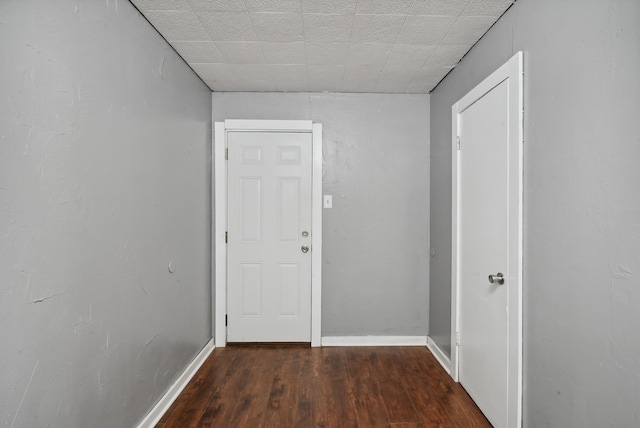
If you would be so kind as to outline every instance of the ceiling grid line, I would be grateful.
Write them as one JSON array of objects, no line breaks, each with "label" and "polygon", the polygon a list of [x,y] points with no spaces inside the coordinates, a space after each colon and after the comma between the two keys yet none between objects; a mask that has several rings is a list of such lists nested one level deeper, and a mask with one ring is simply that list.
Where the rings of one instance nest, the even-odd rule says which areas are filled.
[{"label": "ceiling grid line", "polygon": [[[248,5],[247,4],[246,0],[242,0],[244,5],[247,10],[247,13],[251,22],[254,31],[256,35],[256,38],[260,39],[260,37],[256,28],[254,19],[250,9]],[[273,72],[272,72],[270,64],[268,64],[265,56],[265,62],[266,66],[271,74],[270,76],[270,80],[273,80]],[[260,46],[260,50],[264,57],[264,45],[260,42],[262,41],[258,40],[259,46]],[[275,81],[273,81],[273,87],[275,91],[276,85]]]},{"label": "ceiling grid line", "polygon": [[[386,60],[376,82],[376,89],[378,86],[378,82],[379,82],[382,75],[382,71],[387,67],[389,60],[390,56],[398,42],[398,39],[402,30],[402,29],[406,23],[407,17],[409,16],[408,14],[404,16],[404,19],[400,30],[396,36],[392,48],[389,52]],[[412,0],[411,6],[409,10],[413,10],[416,0]],[[407,89],[411,82],[406,84],[405,86],[405,90]],[[425,62],[426,64],[426,60],[425,58]]]},{"label": "ceiling grid line", "polygon": [[[347,52],[344,69],[342,79],[341,78],[340,87],[342,91],[344,89],[345,83],[346,69],[349,58],[351,54],[353,35],[353,23],[352,21],[351,31],[349,37],[349,43],[347,48]],[[358,6],[358,4],[359,0],[355,0],[354,14],[354,18],[353,18],[355,21],[355,16]]]},{"label": "ceiling grid line", "polygon": [[[305,66],[305,70],[307,78],[307,90],[309,89],[309,85],[308,83],[310,78],[309,75],[309,59],[307,45],[305,41],[304,44]],[[301,3],[301,15],[302,23],[303,39],[306,40],[306,32],[304,24],[304,11]]]}]

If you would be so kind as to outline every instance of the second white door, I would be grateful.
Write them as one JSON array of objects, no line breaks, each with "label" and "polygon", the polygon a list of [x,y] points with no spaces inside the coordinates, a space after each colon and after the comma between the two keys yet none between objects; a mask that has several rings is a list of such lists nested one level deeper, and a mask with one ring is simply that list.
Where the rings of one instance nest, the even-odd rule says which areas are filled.
[{"label": "second white door", "polygon": [[516,428],[521,426],[521,318],[522,192],[522,55],[518,53],[453,106],[453,115],[458,147],[454,154],[454,204],[454,240],[453,275],[457,294],[456,345],[454,349],[458,379],[495,428]]},{"label": "second white door", "polygon": [[227,342],[311,342],[311,270],[312,134],[289,132],[229,132],[227,137],[228,151],[228,215]]},{"label": "second white door", "polygon": [[508,320],[507,293],[510,283],[500,284],[505,279],[489,282],[489,275],[507,274],[508,223],[507,219],[508,195],[507,182],[508,142],[507,121],[508,110],[507,83],[503,82],[485,95],[460,114],[460,134],[461,144],[459,170],[460,212],[459,228],[460,244],[459,251],[460,317],[459,380],[495,427],[506,427],[507,415]]}]

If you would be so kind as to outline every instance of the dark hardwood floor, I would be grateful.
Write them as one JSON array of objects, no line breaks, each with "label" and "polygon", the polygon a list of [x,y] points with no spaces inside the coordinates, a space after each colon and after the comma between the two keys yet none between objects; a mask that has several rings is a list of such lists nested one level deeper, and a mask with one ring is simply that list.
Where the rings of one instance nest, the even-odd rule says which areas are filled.
[{"label": "dark hardwood floor", "polygon": [[315,348],[296,346],[230,346],[215,350],[157,426],[162,428],[177,427],[411,427],[492,427],[461,386],[453,382],[425,347],[335,347]]}]

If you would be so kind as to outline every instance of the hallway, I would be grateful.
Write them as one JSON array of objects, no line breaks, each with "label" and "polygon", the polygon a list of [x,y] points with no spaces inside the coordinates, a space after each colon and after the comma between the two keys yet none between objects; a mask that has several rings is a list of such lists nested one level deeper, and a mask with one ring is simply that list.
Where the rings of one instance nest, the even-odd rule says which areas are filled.
[{"label": "hallway", "polygon": [[488,422],[461,386],[454,382],[425,347],[335,347],[313,348],[297,346],[230,346],[215,350],[157,426],[162,428],[175,427],[438,427],[491,427]]}]

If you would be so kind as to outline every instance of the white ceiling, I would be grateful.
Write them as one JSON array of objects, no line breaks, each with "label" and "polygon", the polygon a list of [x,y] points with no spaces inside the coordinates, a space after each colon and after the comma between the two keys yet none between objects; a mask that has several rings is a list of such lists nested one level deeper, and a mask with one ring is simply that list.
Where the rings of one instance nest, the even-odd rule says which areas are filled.
[{"label": "white ceiling", "polygon": [[130,0],[135,5],[213,91],[421,93],[429,93],[436,85],[515,0]]}]

